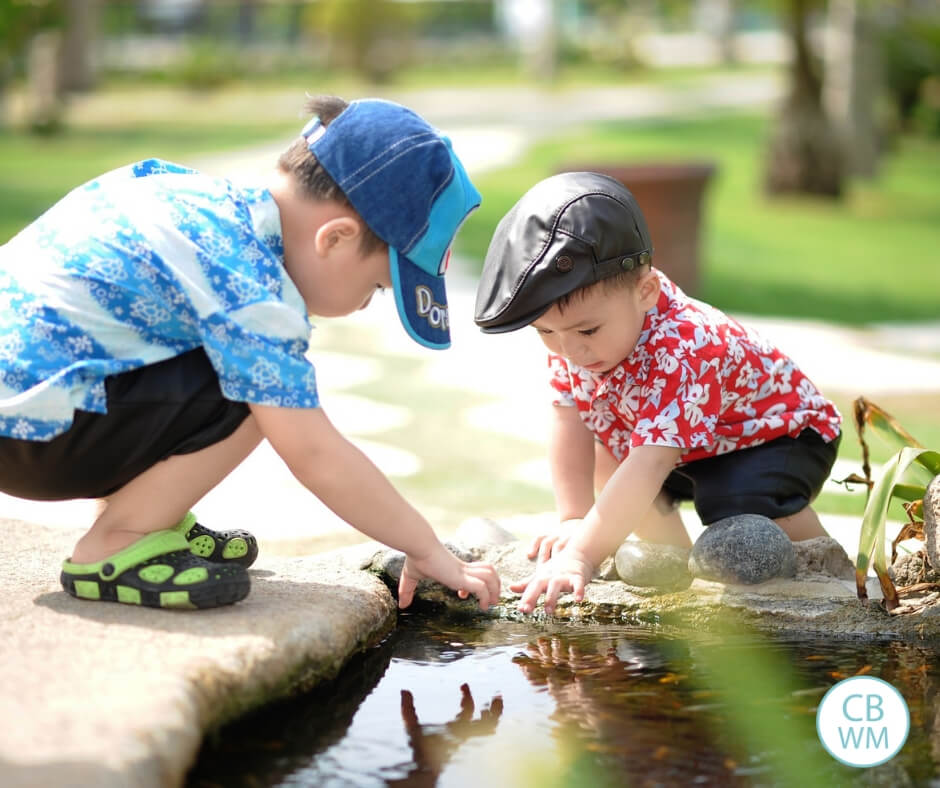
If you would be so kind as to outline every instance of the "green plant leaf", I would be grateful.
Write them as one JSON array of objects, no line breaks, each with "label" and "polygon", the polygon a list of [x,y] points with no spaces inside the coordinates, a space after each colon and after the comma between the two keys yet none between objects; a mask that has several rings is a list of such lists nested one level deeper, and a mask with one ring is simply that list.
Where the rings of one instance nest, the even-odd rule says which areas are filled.
[{"label": "green plant leaf", "polygon": [[892,492],[892,497],[908,502],[922,499],[925,492],[925,485],[905,484],[902,483],[895,486]]},{"label": "green plant leaf", "polygon": [[882,475],[875,481],[863,515],[856,566],[860,572],[866,572],[874,549],[875,571],[886,570],[885,553],[885,530],[888,507],[893,496],[912,500],[923,497],[927,481],[923,485],[904,483],[905,473],[914,466],[914,473],[920,477],[920,471],[936,468],[940,462],[940,453],[919,447],[906,447],[893,456],[883,467]]}]

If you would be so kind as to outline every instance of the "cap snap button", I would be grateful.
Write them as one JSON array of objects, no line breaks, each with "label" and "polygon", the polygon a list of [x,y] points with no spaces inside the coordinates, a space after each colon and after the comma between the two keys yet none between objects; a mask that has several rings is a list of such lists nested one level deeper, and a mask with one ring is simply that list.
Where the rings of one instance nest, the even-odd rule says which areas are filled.
[{"label": "cap snap button", "polygon": [[630,257],[623,257],[620,264],[622,269],[628,271],[633,269],[635,263],[634,258]]},{"label": "cap snap button", "polygon": [[646,265],[650,264],[651,260],[651,256],[649,252],[645,251],[640,254],[639,259],[639,265]]},{"label": "cap snap button", "polygon": [[555,266],[558,271],[564,273],[571,271],[575,265],[573,261],[569,256],[563,255],[556,258]]}]

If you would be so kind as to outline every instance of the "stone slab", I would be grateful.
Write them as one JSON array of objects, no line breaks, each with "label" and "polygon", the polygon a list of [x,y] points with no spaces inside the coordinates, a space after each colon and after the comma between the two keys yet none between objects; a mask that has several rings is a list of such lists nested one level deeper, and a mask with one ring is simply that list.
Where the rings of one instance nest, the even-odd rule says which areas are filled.
[{"label": "stone slab", "polygon": [[253,589],[247,599],[235,605],[206,611],[167,611],[71,599],[58,583],[59,566],[81,532],[47,528],[15,520],[0,519],[0,588],[4,599],[0,616],[0,720],[0,786],[131,786],[143,788],[181,784],[199,749],[204,733],[263,704],[335,676],[350,656],[381,639],[396,622],[396,605],[384,584],[373,575],[359,570],[353,557],[348,563],[331,556],[259,559],[251,571]]}]

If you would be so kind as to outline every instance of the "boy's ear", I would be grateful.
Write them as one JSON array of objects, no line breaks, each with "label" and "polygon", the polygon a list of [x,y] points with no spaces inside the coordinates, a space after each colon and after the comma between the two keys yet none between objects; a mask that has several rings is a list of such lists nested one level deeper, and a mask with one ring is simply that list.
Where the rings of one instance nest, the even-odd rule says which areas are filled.
[{"label": "boy's ear", "polygon": [[348,241],[358,241],[362,231],[360,223],[354,218],[350,216],[341,216],[329,220],[321,225],[318,229],[315,236],[316,253],[322,257],[327,255],[337,247]]},{"label": "boy's ear", "polygon": [[644,310],[648,310],[654,307],[658,301],[661,289],[661,283],[659,278],[654,271],[651,269],[642,275],[636,285],[641,305]]}]

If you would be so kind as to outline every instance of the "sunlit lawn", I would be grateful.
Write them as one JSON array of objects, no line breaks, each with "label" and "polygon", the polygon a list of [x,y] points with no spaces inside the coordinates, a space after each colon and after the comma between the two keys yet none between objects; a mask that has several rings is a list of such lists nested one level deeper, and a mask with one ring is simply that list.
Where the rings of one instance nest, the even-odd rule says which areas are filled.
[{"label": "sunlit lawn", "polygon": [[514,166],[478,178],[485,199],[482,209],[468,221],[460,237],[469,258],[482,259],[495,224],[528,186],[570,164],[606,165],[648,161],[710,160],[718,169],[707,191],[704,210],[702,299],[733,312],[825,319],[845,323],[940,319],[940,267],[936,251],[940,248],[940,140],[903,139],[887,158],[876,181],[853,181],[842,203],[816,199],[769,199],[761,191],[762,156],[769,123],[762,117],[724,115],[702,119],[594,125],[536,145]]},{"label": "sunlit lawn", "polygon": [[238,149],[283,138],[299,129],[303,93],[299,90],[287,105],[283,94],[243,94],[231,97],[225,94],[201,94],[161,88],[114,91],[115,101],[108,101],[108,91],[90,102],[77,101],[64,132],[47,136],[29,135],[18,129],[0,131],[0,243],[10,237],[75,186],[107,170],[145,157],[156,156],[172,160]]}]

